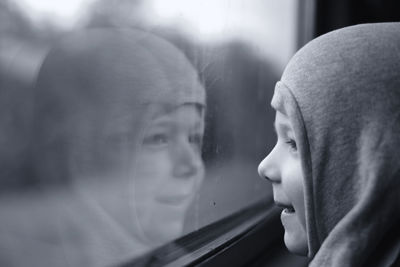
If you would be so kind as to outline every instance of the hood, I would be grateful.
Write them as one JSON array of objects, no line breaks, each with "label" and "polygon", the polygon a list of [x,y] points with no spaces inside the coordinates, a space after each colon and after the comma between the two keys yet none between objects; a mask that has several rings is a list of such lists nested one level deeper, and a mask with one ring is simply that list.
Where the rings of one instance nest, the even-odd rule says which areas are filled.
[{"label": "hood", "polygon": [[[276,87],[272,105],[276,110],[286,112],[293,126],[303,167],[306,214],[306,222],[309,246],[309,257],[313,259],[311,266],[359,266],[380,248],[386,237],[390,236],[392,228],[400,225],[400,90],[400,23],[380,23],[353,26],[331,32],[313,40],[295,54],[289,63]],[[399,237],[390,250],[397,249],[395,243],[399,241]]]}]

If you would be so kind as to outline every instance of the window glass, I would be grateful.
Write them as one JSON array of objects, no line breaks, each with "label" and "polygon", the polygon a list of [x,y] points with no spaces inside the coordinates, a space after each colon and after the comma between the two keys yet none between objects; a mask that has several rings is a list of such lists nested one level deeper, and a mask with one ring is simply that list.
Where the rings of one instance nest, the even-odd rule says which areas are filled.
[{"label": "window glass", "polygon": [[258,177],[257,165],[272,147],[276,138],[273,129],[274,112],[269,107],[275,84],[285,64],[297,48],[298,36],[297,22],[298,2],[290,0],[212,0],[208,1],[182,0],[72,0],[61,3],[55,1],[5,0],[0,2],[0,192],[0,265],[33,266],[108,266],[132,259],[170,241],[208,225],[272,195],[270,185]]}]

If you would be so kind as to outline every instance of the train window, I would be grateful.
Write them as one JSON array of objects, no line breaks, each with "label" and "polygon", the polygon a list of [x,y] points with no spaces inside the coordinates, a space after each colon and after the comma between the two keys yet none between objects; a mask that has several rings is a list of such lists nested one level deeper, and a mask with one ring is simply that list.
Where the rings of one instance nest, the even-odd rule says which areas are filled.
[{"label": "train window", "polygon": [[271,186],[257,176],[257,165],[274,144],[275,136],[272,126],[274,115],[268,104],[276,82],[286,63],[300,45],[310,38],[310,22],[305,11],[311,1],[275,0],[222,0],[216,1],[168,0],[79,0],[62,2],[25,0],[9,1],[0,2],[0,119],[1,165],[0,190],[0,263],[15,266],[105,266],[123,264],[138,265],[151,263],[185,265],[204,256],[206,252],[230,242],[267,217],[267,223],[275,223],[276,213],[271,207]]}]

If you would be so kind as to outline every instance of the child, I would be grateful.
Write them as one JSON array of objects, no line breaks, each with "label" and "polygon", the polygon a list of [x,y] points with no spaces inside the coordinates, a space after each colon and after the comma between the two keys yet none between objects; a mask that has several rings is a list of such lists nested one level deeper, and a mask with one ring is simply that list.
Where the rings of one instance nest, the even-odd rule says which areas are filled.
[{"label": "child", "polygon": [[277,204],[285,208],[280,216],[285,230],[284,241],[290,251],[309,256],[311,266],[399,266],[400,242],[400,70],[400,23],[382,23],[353,26],[328,33],[310,42],[291,59],[276,87],[271,105],[276,111],[275,126],[278,138],[276,145],[270,153],[259,165],[259,174],[272,182],[274,199]]},{"label": "child", "polygon": [[47,193],[42,206],[34,209],[27,220],[12,221],[13,217],[7,217],[9,228],[2,228],[7,234],[7,241],[3,241],[0,260],[7,259],[19,266],[110,266],[129,260],[182,234],[185,215],[203,180],[204,168],[201,156],[201,146],[204,128],[205,91],[198,79],[197,73],[182,53],[170,43],[149,33],[133,30],[96,29],[71,34],[54,47],[47,56],[39,73],[36,89],[33,144],[34,167],[38,185]]}]

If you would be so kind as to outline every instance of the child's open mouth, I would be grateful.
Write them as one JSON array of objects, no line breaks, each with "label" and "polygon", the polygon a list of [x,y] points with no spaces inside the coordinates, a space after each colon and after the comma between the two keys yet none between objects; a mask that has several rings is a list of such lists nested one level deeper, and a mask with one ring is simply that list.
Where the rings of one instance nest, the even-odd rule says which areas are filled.
[{"label": "child's open mouth", "polygon": [[283,211],[286,213],[293,213],[295,212],[295,208],[294,210],[293,206],[283,203],[276,201],[275,202],[276,205],[281,207],[285,209]]},{"label": "child's open mouth", "polygon": [[293,207],[288,207],[284,209],[284,212],[287,213],[294,213],[295,211]]}]

